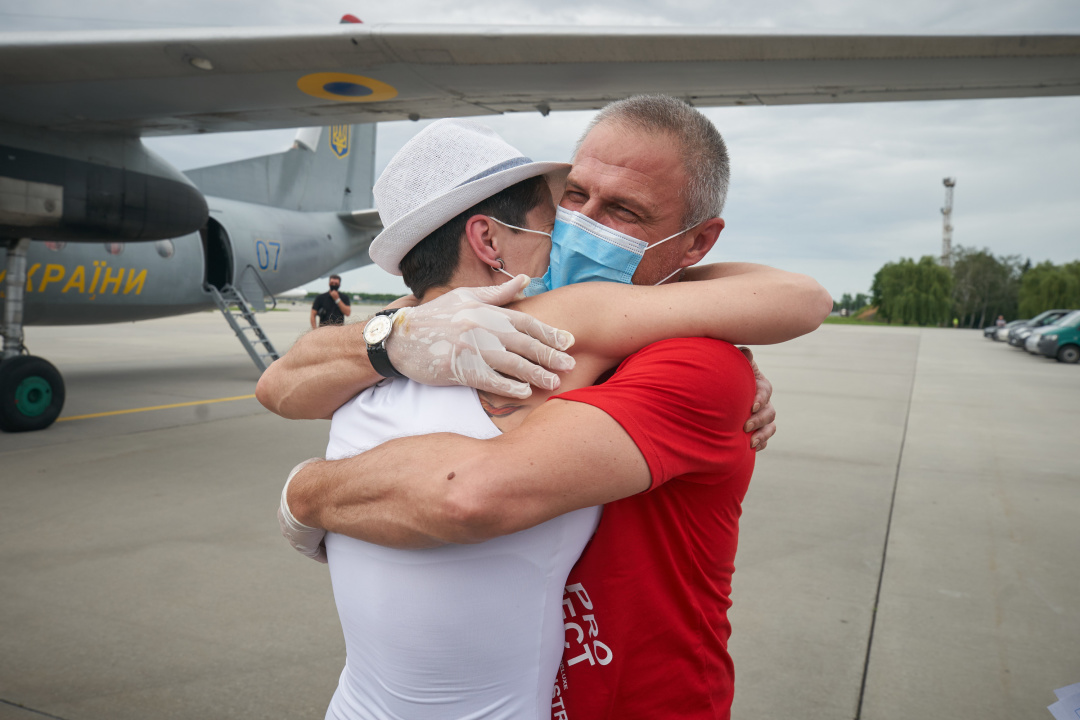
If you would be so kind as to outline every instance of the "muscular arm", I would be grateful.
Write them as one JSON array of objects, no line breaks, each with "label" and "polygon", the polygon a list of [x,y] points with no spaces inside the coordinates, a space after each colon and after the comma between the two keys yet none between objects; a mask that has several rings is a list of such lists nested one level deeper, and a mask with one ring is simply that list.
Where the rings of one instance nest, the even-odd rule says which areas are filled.
[{"label": "muscular arm", "polygon": [[[371,366],[366,353],[366,344],[362,335],[364,325],[358,323],[349,325],[329,325],[301,337],[285,355],[271,364],[258,380],[255,397],[268,409],[288,419],[311,419],[329,417],[337,408],[363,390],[383,379]],[[313,309],[312,314],[313,328],[315,313]]]},{"label": "muscular arm", "polygon": [[383,545],[406,548],[428,547],[446,543],[472,543],[523,530],[575,509],[607,503],[648,489],[651,480],[647,463],[631,438],[613,418],[591,405],[554,399],[533,411],[519,428],[491,440],[477,440],[449,433],[396,439],[358,456],[337,461],[313,463],[296,474],[288,488],[288,505],[299,522]]}]

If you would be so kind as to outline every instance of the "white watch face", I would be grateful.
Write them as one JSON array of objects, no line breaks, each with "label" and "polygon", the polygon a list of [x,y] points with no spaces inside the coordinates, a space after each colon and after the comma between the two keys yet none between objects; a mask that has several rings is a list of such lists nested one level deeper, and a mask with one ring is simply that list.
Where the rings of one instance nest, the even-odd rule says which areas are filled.
[{"label": "white watch face", "polygon": [[392,318],[384,315],[378,315],[371,319],[365,327],[363,333],[366,343],[370,345],[376,345],[384,341],[389,335],[391,331],[393,322]]}]

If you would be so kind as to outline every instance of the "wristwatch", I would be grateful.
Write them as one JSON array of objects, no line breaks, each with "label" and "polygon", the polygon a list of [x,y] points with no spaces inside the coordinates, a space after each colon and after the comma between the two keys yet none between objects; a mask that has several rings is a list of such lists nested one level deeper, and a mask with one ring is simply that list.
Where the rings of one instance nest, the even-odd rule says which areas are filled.
[{"label": "wristwatch", "polygon": [[401,378],[406,377],[392,366],[386,348],[386,341],[389,337],[393,328],[393,315],[398,311],[394,309],[381,311],[371,318],[365,326],[363,333],[367,348],[368,358],[374,370],[384,377],[393,378]]}]

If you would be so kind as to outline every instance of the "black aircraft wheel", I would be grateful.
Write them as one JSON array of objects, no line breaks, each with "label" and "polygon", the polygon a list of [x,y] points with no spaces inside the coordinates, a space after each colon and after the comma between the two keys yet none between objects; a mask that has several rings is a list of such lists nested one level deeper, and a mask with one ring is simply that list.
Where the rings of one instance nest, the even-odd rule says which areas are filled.
[{"label": "black aircraft wheel", "polygon": [[1057,357],[1058,361],[1065,363],[1076,364],[1080,359],[1080,347],[1073,345],[1065,345],[1058,350]]},{"label": "black aircraft wheel", "polygon": [[7,432],[18,432],[44,429],[52,424],[60,414],[65,400],[65,388],[61,375],[53,365],[44,359],[33,356],[17,356],[0,363],[0,429]]}]

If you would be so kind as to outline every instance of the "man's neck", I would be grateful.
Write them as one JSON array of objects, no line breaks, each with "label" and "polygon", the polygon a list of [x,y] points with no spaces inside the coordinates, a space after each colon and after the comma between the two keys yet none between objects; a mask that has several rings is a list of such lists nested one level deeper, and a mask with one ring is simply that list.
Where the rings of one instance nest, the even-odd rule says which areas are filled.
[{"label": "man's neck", "polygon": [[455,289],[463,287],[481,287],[496,284],[491,278],[487,266],[477,263],[473,267],[465,268],[459,267],[450,280],[446,285],[430,288],[418,299],[421,304],[429,302]]},{"label": "man's neck", "polygon": [[419,304],[424,304],[432,301],[446,293],[456,289],[451,285],[429,288],[423,295],[418,298]]}]

